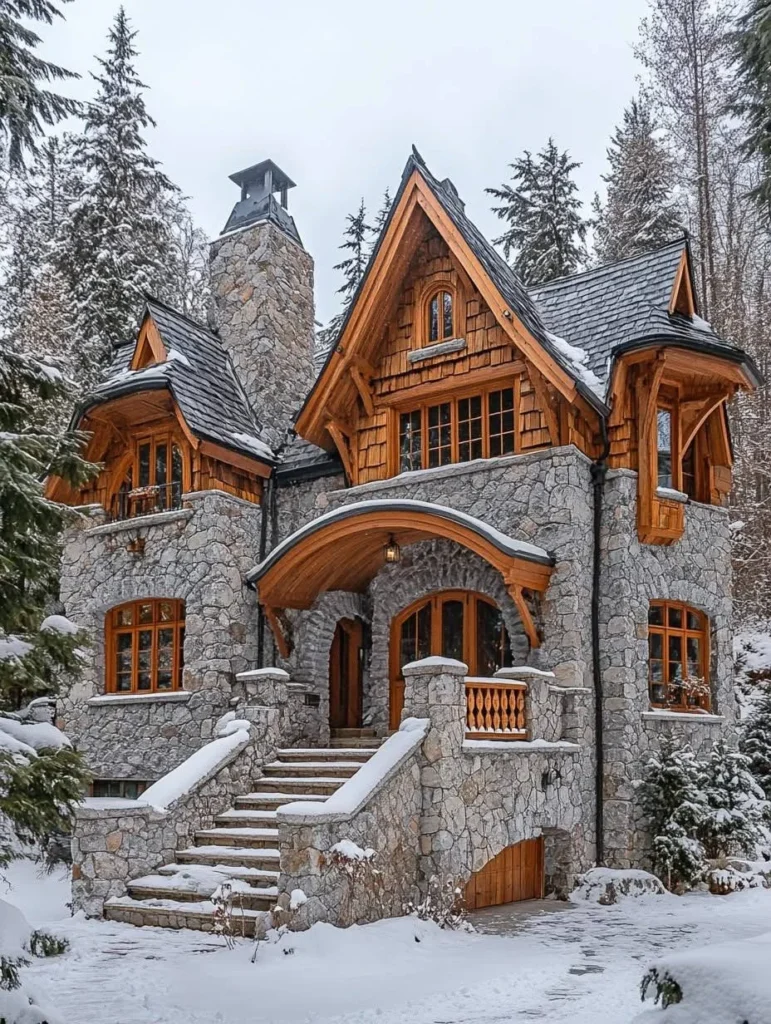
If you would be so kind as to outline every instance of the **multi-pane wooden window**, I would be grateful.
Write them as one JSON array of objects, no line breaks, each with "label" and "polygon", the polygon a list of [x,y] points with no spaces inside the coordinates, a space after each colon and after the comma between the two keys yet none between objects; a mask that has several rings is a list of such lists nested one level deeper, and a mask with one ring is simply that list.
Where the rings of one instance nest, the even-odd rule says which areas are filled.
[{"label": "multi-pane wooden window", "polygon": [[702,612],[685,604],[668,601],[655,601],[650,604],[648,617],[649,647],[649,694],[651,704],[655,707],[684,711],[695,710],[709,710],[710,703],[708,639],[709,625],[707,616]]},{"label": "multi-pane wooden window", "polygon": [[129,468],[125,479],[116,497],[115,518],[122,519],[180,507],[183,487],[183,456],[181,447],[166,433],[141,438],[136,442],[133,463]]},{"label": "multi-pane wooden window", "polygon": [[427,305],[428,325],[427,339],[430,344],[452,339],[454,334],[453,299],[452,293],[446,290],[440,290],[431,297]]},{"label": "multi-pane wooden window", "polygon": [[466,397],[449,399],[443,402],[404,412],[399,415],[399,472],[434,467],[481,458],[512,454],[517,450],[516,434],[517,418],[514,386]]},{"label": "multi-pane wooden window", "polygon": [[185,621],[185,606],[182,600],[153,599],[133,602],[119,606],[108,612],[106,623],[106,690],[115,693],[136,693],[167,692],[181,689],[182,679]]}]

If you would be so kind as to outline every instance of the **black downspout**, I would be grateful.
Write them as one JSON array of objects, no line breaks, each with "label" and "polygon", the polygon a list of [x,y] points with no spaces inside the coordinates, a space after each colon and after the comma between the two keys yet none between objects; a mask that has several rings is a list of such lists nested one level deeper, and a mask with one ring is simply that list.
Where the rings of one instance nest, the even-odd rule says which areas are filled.
[{"label": "black downspout", "polygon": [[[262,562],[267,554],[267,545],[268,523],[275,485],[275,468],[266,481],[262,498],[259,550],[258,562]],[[265,624],[265,614],[261,603],[258,603],[258,639],[257,662],[258,668],[264,668]]]},{"label": "black downspout", "polygon": [[605,857],[604,828],[604,744],[603,721],[603,683],[600,662],[600,645],[599,626],[603,492],[608,466],[609,443],[605,418],[600,417],[603,448],[599,457],[592,463],[591,474],[593,493],[593,565],[591,607],[591,628],[595,715],[595,741],[596,759],[595,782],[595,820],[596,862],[598,866],[603,866]]}]

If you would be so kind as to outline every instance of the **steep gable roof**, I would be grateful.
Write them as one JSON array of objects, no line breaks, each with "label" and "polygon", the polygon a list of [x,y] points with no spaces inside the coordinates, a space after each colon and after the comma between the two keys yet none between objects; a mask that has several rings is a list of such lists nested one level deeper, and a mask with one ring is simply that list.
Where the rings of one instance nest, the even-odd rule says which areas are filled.
[{"label": "steep gable roof", "polygon": [[673,306],[673,295],[684,260],[686,272],[690,275],[690,256],[687,240],[679,239],[659,248],[621,261],[551,282],[530,292],[543,322],[551,333],[585,352],[590,370],[607,385],[613,357],[623,351],[649,343],[662,342],[711,353],[745,364],[751,376],[758,377],[754,365],[742,350],[720,338],[708,323],[695,314],[691,316],[669,311]]},{"label": "steep gable roof", "polygon": [[[544,326],[538,309],[522,282],[466,215],[464,205],[450,180],[439,181],[428,169],[415,147],[406,163],[399,188],[359,286],[352,299],[335,343],[331,346],[317,379],[296,421],[298,430],[304,434],[327,407],[318,396],[327,394],[343,368],[339,360],[342,346],[348,346],[350,338],[362,334],[360,327],[370,298],[389,268],[389,261],[404,255],[394,241],[400,230],[407,236],[410,213],[420,209],[444,237],[453,254],[480,291],[511,341],[520,348],[525,356],[538,361],[548,379],[572,398],[577,393],[599,412],[608,411],[597,389],[599,383],[581,362],[580,356],[557,339],[556,343]],[[312,440],[320,442],[317,422],[311,432]]]},{"label": "steep gable roof", "polygon": [[218,337],[200,324],[154,299],[148,299],[142,325],[150,318],[155,326],[166,353],[166,360],[135,370],[130,369],[137,344],[128,343],[117,348],[107,376],[84,401],[79,410],[81,415],[91,407],[131,393],[164,388],[171,392],[190,431],[199,438],[213,442],[240,454],[266,462],[276,461],[272,451],[261,435],[261,430],[233,367],[230,357]]}]

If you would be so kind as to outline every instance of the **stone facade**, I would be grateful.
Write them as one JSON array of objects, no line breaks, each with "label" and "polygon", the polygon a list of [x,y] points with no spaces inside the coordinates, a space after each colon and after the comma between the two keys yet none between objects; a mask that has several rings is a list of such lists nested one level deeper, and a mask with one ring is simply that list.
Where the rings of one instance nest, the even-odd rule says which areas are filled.
[{"label": "stone facade", "polygon": [[[650,754],[659,748],[662,736],[671,735],[700,752],[709,748],[720,735],[733,740],[736,710],[732,686],[731,580],[729,515],[726,509],[689,502],[685,511],[685,534],[670,547],[640,544],[635,521],[637,480],[635,472],[610,472],[605,489],[600,621],[601,661],[604,691],[606,845],[609,863],[619,868],[645,864],[648,837],[634,787]],[[651,712],[648,697],[648,610],[651,599],[670,599],[688,603],[707,613],[710,625],[712,716]]]},{"label": "stone facade", "polygon": [[211,285],[221,340],[230,354],[234,367],[267,437],[275,447],[280,446],[315,378],[313,359],[314,336],[313,261],[304,249],[271,222],[262,222],[221,237],[212,243],[210,253]]},{"label": "stone facade", "polygon": [[[261,507],[219,492],[201,492],[184,496],[182,509],[147,518],[94,526],[95,518],[83,518],[64,538],[60,596],[67,614],[90,634],[92,645],[81,680],[59,702],[58,717],[87,760],[95,778],[152,781],[165,774],[211,738],[214,723],[229,707],[235,674],[256,665],[257,606],[243,579],[259,548]],[[148,597],[184,599],[186,607],[183,693],[143,697],[105,696],[105,613],[125,602]],[[132,554],[126,547],[138,535],[144,540],[143,555]]]}]

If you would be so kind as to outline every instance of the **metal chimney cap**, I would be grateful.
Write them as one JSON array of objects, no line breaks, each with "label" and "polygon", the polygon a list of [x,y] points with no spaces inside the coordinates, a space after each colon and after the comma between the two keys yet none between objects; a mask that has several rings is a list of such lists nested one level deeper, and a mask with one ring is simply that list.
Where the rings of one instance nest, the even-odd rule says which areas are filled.
[{"label": "metal chimney cap", "polygon": [[262,182],[267,171],[272,171],[272,190],[276,192],[295,187],[295,184],[272,160],[268,159],[230,175],[229,179],[242,189],[255,182]]}]

